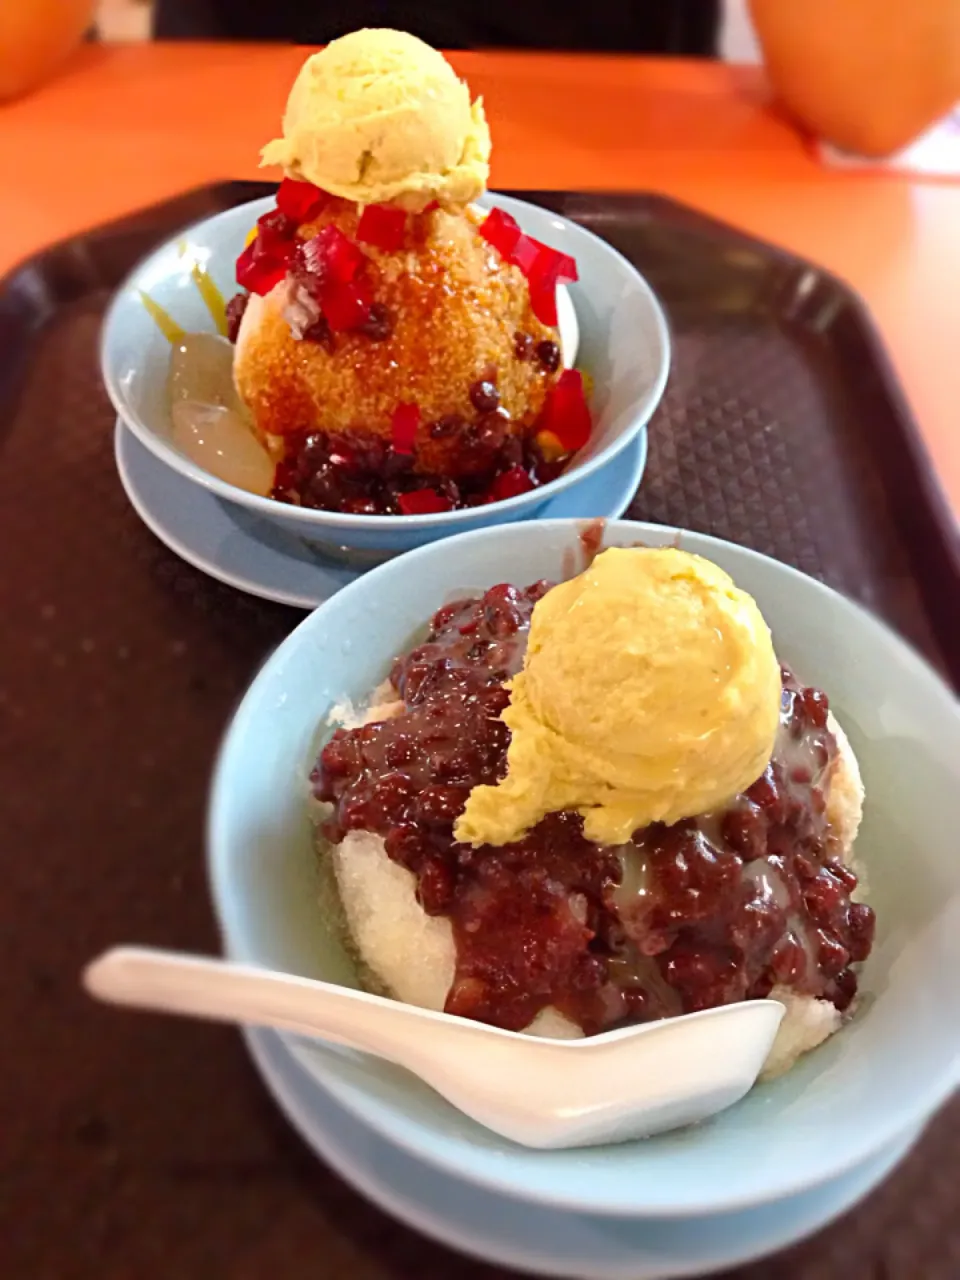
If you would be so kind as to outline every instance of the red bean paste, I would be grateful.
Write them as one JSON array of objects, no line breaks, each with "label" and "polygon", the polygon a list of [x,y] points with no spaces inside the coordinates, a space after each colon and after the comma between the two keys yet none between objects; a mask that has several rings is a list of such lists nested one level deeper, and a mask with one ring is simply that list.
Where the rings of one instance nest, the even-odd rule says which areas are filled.
[{"label": "red bean paste", "polygon": [[419,902],[428,914],[450,918],[456,946],[456,969],[445,1011],[519,1031],[547,1006],[553,1006],[588,1033],[767,995],[778,984],[847,1009],[857,992],[855,965],[871,952],[875,923],[872,908],[850,900],[858,879],[846,864],[826,816],[826,796],[838,748],[827,722],[828,699],[783,668],[780,724],[772,759],[758,780],[724,809],[671,825],[651,823],[623,846],[601,846],[584,838],[582,818],[572,811],[549,814],[521,840],[502,846],[474,847],[455,841],[452,830],[472,787],[504,778],[510,733],[499,717],[510,697],[502,684],[521,669],[532,609],[551,584],[540,582],[523,591],[506,584],[442,607],[434,616],[426,640],[395,660],[390,680],[405,708],[396,717],[353,730],[338,729],[319,755],[312,777],[316,797],[334,806],[321,834],[336,844],[351,830],[374,832],[384,838],[387,854],[415,875]]}]

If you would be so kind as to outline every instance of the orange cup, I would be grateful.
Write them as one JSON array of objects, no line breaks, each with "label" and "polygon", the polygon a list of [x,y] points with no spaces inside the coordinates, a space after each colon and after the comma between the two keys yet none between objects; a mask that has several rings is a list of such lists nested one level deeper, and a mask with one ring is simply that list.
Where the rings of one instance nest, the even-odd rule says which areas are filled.
[{"label": "orange cup", "polygon": [[27,92],[51,76],[77,46],[92,22],[97,5],[96,0],[4,0],[0,5],[0,101],[12,98]]},{"label": "orange cup", "polygon": [[787,111],[806,129],[843,149],[871,157],[884,157],[906,146],[960,101],[960,0],[748,0],[771,84]]}]

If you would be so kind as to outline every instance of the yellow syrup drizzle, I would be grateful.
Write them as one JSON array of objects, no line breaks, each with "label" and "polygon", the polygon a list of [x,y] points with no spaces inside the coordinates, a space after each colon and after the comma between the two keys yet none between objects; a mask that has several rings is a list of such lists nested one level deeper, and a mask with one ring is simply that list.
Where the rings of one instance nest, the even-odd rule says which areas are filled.
[{"label": "yellow syrup drizzle", "polygon": [[165,338],[174,346],[185,338],[187,331],[180,326],[170,315],[145,292],[140,291],[139,295],[143,305]]},{"label": "yellow syrup drizzle", "polygon": [[191,269],[191,277],[218,331],[222,336],[226,336],[228,331],[226,315],[226,302],[221,292],[207,272],[196,263]]},{"label": "yellow syrup drizzle", "polygon": [[[228,333],[225,298],[206,270],[195,262],[190,270],[190,276],[219,333],[225,337]],[[140,290],[139,295],[144,306],[166,339],[172,344],[180,343],[188,331],[177,323],[169,313],[144,292]],[[188,252],[186,241],[180,241],[178,248],[181,258]],[[258,231],[255,226],[247,236],[246,244],[250,243]]]}]

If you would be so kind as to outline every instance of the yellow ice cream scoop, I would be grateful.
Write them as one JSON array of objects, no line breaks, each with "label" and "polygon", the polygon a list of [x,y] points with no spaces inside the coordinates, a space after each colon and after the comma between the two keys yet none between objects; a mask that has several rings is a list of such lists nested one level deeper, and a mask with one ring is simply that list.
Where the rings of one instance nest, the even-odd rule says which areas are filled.
[{"label": "yellow ice cream scoop", "polygon": [[335,195],[362,204],[393,202],[416,212],[435,200],[449,208],[462,208],[483,192],[489,173],[490,135],[480,98],[471,105],[469,90],[442,55],[412,35],[387,29],[364,29],[339,38],[305,61],[290,92],[283,121],[283,137],[268,143],[261,153],[262,165],[281,165],[289,177],[310,182]]},{"label": "yellow ice cream scoop", "polygon": [[781,679],[770,633],[755,601],[712,562],[677,549],[614,548],[603,551],[585,573],[550,590],[534,607],[524,668],[511,684],[511,703],[502,715],[511,732],[507,777],[497,785],[474,787],[454,831],[457,839],[468,844],[502,844],[517,839],[548,812],[576,809],[584,815],[586,836],[601,843],[624,844],[635,830],[654,821],[672,822],[709,811],[749,786],[761,775],[771,756],[779,720]]}]

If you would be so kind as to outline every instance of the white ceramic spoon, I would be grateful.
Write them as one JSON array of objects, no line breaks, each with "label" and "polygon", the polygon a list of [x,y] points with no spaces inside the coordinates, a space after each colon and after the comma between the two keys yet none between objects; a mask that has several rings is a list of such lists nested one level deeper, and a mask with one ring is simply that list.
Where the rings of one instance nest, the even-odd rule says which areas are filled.
[{"label": "white ceramic spoon", "polygon": [[89,993],[105,1001],[160,1011],[289,1030],[375,1054],[412,1071],[465,1114],[493,1131],[528,1147],[561,1148],[623,1141],[695,1123],[735,1103],[751,1089],[774,1040],[785,1007],[772,1000],[755,1000],[570,1041],[548,1040],[507,1031],[332,984],[215,959],[145,948],[123,947],[106,952],[87,968],[83,978]]}]

